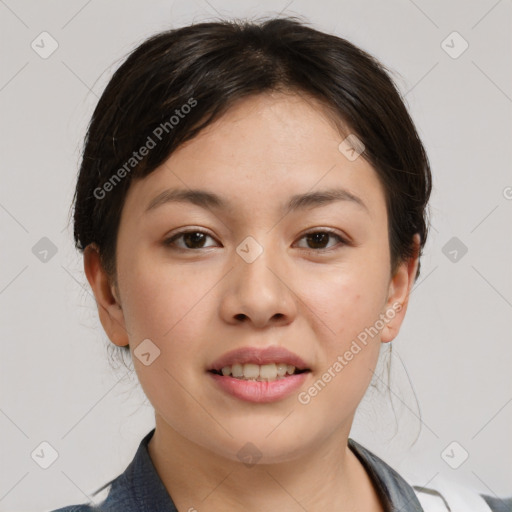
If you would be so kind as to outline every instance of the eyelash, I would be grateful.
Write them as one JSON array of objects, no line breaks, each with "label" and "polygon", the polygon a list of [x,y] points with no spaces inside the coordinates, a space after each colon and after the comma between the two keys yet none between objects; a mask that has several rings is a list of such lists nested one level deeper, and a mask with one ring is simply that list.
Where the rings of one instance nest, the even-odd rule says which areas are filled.
[{"label": "eyelash", "polygon": [[[343,246],[349,244],[343,237],[333,230],[325,228],[312,231],[310,231],[301,236],[300,240],[310,235],[322,233],[323,234],[327,234],[338,239],[340,243],[332,247],[318,249],[302,248],[307,251],[316,253],[323,252],[327,252],[339,249]],[[164,241],[164,245],[172,249],[188,252],[193,251],[198,251],[202,249],[209,249],[210,247],[192,249],[174,246],[174,242],[178,239],[187,234],[192,233],[192,234],[199,233],[203,234],[213,239],[215,238],[207,232],[201,229],[196,228],[194,229],[189,229],[178,232]]]}]

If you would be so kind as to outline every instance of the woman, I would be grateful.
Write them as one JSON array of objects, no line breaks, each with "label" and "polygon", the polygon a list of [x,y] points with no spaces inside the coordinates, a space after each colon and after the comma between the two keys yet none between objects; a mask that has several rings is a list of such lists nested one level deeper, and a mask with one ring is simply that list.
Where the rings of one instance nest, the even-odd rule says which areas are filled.
[{"label": "woman", "polygon": [[[355,412],[372,378],[382,344],[395,339],[407,309],[410,291],[420,271],[420,258],[427,236],[426,208],[432,188],[428,157],[398,92],[382,64],[346,40],[314,30],[291,18],[281,18],[259,23],[235,22],[202,23],[157,34],[140,45],[115,73],[99,101],[89,127],[75,197],[75,242],[84,255],[84,270],[96,298],[100,320],[112,343],[131,353],[138,378],[155,411],[156,427],[143,438],[127,471],[106,486],[108,496],[99,508],[103,511],[216,511],[307,510],[422,511],[416,491],[391,467],[349,437]],[[81,504],[60,511],[86,511],[92,508]]]}]

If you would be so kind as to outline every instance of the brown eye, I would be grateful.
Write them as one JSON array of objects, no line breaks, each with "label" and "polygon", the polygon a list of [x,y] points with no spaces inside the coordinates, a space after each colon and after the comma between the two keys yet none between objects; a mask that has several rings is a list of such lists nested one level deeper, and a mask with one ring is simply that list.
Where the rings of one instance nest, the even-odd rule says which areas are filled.
[{"label": "brown eye", "polygon": [[336,246],[337,244],[332,245],[328,246],[330,239],[337,239],[343,245],[345,244],[345,240],[341,236],[336,233],[329,230],[325,230],[321,231],[317,231],[308,233],[301,238],[305,239],[307,243],[306,249],[320,250],[324,250],[329,249]]},{"label": "brown eye", "polygon": [[[205,243],[207,238],[212,238],[208,233],[198,230],[189,230],[180,232],[174,235],[169,239],[163,242],[167,246],[175,246],[181,249],[198,249],[205,248]],[[179,238],[183,240],[184,245],[180,245],[175,243]],[[207,248],[212,246],[206,246]]]}]

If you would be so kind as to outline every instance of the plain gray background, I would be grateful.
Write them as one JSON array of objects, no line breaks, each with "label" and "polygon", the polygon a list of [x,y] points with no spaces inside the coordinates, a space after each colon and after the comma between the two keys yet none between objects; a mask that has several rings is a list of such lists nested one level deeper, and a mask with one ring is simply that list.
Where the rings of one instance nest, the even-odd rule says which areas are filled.
[{"label": "plain gray background", "polygon": [[[433,486],[447,480],[492,495],[512,495],[512,352],[511,319],[512,306],[511,231],[512,210],[511,135],[512,115],[512,4],[511,0],[453,1],[358,1],[298,0],[237,2],[225,0],[166,1],[118,0],[28,1],[0,0],[0,100],[1,118],[0,259],[1,378],[0,425],[0,511],[40,511],[89,500],[90,494],[124,470],[143,436],[153,427],[153,412],[132,373],[111,367],[106,349],[108,341],[100,325],[68,221],[83,136],[94,107],[106,83],[127,53],[154,32],[219,17],[259,17],[281,13],[304,16],[314,27],[344,37],[368,51],[392,69],[429,154],[435,179],[431,204],[432,228],[403,329],[393,343],[392,374],[389,392],[370,389],[359,409],[351,436],[383,458],[413,484]],[[49,442],[59,457],[45,470],[30,455],[52,451],[41,442]],[[32,42],[51,50],[52,38],[59,47],[45,59],[31,47]],[[395,423],[390,399],[400,421]]]}]

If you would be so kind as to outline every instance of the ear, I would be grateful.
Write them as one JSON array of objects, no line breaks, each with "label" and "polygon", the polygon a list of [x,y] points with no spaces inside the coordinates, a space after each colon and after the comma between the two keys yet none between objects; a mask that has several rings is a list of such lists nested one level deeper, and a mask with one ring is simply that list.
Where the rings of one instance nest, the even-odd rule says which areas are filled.
[{"label": "ear", "polygon": [[106,273],[101,264],[99,252],[96,244],[89,244],[85,249],[83,254],[84,260],[84,270],[95,297],[99,316],[102,325],[109,338],[115,345],[124,346],[129,344],[128,333],[126,329],[125,320],[120,301],[115,294],[116,290],[114,285],[112,285]]},{"label": "ear", "polygon": [[410,294],[415,281],[419,260],[419,253],[420,237],[418,233],[413,236],[414,250],[413,256],[401,264],[390,281],[387,301],[382,312],[386,317],[385,325],[381,333],[381,341],[385,343],[392,341],[397,335],[406,313]]}]

